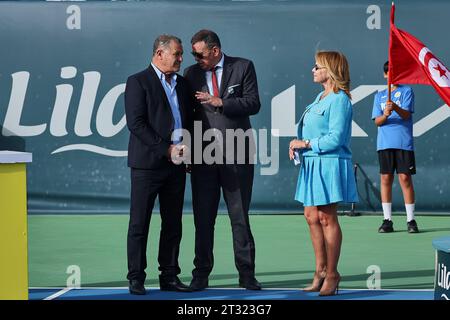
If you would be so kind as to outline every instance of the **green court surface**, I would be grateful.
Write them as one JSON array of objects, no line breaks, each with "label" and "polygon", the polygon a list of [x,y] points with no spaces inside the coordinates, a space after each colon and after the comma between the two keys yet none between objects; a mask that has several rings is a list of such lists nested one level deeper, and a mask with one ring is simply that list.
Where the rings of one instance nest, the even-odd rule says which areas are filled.
[{"label": "green court surface", "polygon": [[[126,237],[128,224],[128,215],[30,215],[28,220],[29,236],[29,287],[65,287],[73,265],[80,267],[81,287],[127,287]],[[406,230],[406,216],[393,217],[395,233],[379,234],[377,230],[382,221],[382,216],[363,215],[358,217],[340,216],[340,221],[343,232],[343,244],[339,266],[342,279],[340,288],[366,288],[373,269],[380,268],[381,289],[432,289],[434,281],[435,250],[432,246],[432,239],[450,234],[450,216],[416,216],[420,234],[408,234]],[[310,282],[314,267],[314,258],[307,225],[303,215],[266,215],[251,215],[251,225],[256,244],[256,276],[265,288],[301,288]],[[210,287],[237,288],[238,278],[233,256],[230,223],[227,215],[219,215],[216,222],[215,241],[215,264],[210,280]],[[193,218],[191,214],[183,216],[183,236],[180,251],[181,280],[189,283],[191,278],[192,262],[194,254],[194,233]],[[148,251],[147,286],[158,288],[157,253],[160,223],[160,216],[155,213],[152,217]]]}]

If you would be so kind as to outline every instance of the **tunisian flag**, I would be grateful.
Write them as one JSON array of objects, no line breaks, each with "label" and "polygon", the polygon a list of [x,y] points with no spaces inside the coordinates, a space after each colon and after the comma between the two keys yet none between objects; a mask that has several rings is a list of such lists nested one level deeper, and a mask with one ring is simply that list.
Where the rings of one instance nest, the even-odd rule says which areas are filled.
[{"label": "tunisian flag", "polygon": [[450,72],[426,46],[416,38],[410,34],[397,28],[394,24],[394,20],[395,6],[392,4],[391,12],[389,54],[389,71],[388,80],[389,84],[419,84],[432,85],[437,92],[447,105],[450,106]]}]

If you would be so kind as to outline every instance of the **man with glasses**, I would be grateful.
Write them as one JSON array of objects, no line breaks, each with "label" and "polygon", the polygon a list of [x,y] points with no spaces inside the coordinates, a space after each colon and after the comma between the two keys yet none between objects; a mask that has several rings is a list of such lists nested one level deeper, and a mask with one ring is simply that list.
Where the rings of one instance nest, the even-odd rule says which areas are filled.
[{"label": "man with glasses", "polygon": [[[212,270],[214,260],[213,253],[214,227],[222,190],[231,222],[235,263],[239,273],[239,285],[250,290],[261,290],[261,285],[255,278],[255,245],[250,226],[248,213],[250,205],[254,172],[254,142],[249,134],[244,141],[227,138],[227,132],[238,130],[243,131],[252,130],[249,116],[259,113],[260,105],[255,68],[250,60],[223,55],[219,38],[215,32],[208,30],[200,30],[191,38],[192,50],[196,63],[185,70],[185,76],[190,83],[197,101],[194,119],[201,122],[201,131],[202,137],[194,136],[194,144],[202,140],[203,134],[206,130],[214,131],[215,143],[219,143],[219,148],[214,149],[214,163],[202,157],[201,163],[196,163],[194,154],[194,163],[191,176],[194,218],[196,231],[195,240],[195,254],[193,276],[190,288],[197,291],[205,289],[208,285],[208,278]],[[206,145],[204,143],[200,149],[203,157]],[[242,148],[244,155],[237,152]]]}]

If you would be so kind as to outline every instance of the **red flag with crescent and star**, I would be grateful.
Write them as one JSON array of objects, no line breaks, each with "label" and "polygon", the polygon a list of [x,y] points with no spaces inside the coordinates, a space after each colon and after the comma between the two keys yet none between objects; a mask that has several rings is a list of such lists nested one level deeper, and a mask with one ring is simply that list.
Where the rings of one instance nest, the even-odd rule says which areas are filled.
[{"label": "red flag with crescent and star", "polygon": [[394,23],[395,6],[392,2],[391,14],[389,48],[389,69],[388,80],[389,84],[419,84],[432,85],[437,92],[447,105],[450,106],[450,73],[447,67],[419,40],[410,34],[397,28]]}]

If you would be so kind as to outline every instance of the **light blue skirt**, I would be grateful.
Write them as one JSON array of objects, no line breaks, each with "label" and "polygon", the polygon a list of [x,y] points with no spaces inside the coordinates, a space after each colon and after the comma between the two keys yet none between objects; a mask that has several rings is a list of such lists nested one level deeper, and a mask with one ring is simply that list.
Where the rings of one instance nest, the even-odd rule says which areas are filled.
[{"label": "light blue skirt", "polygon": [[303,157],[300,169],[295,197],[295,200],[301,202],[305,206],[317,206],[340,202],[353,203],[358,201],[358,197],[352,163],[351,159],[336,158],[328,157]]}]

